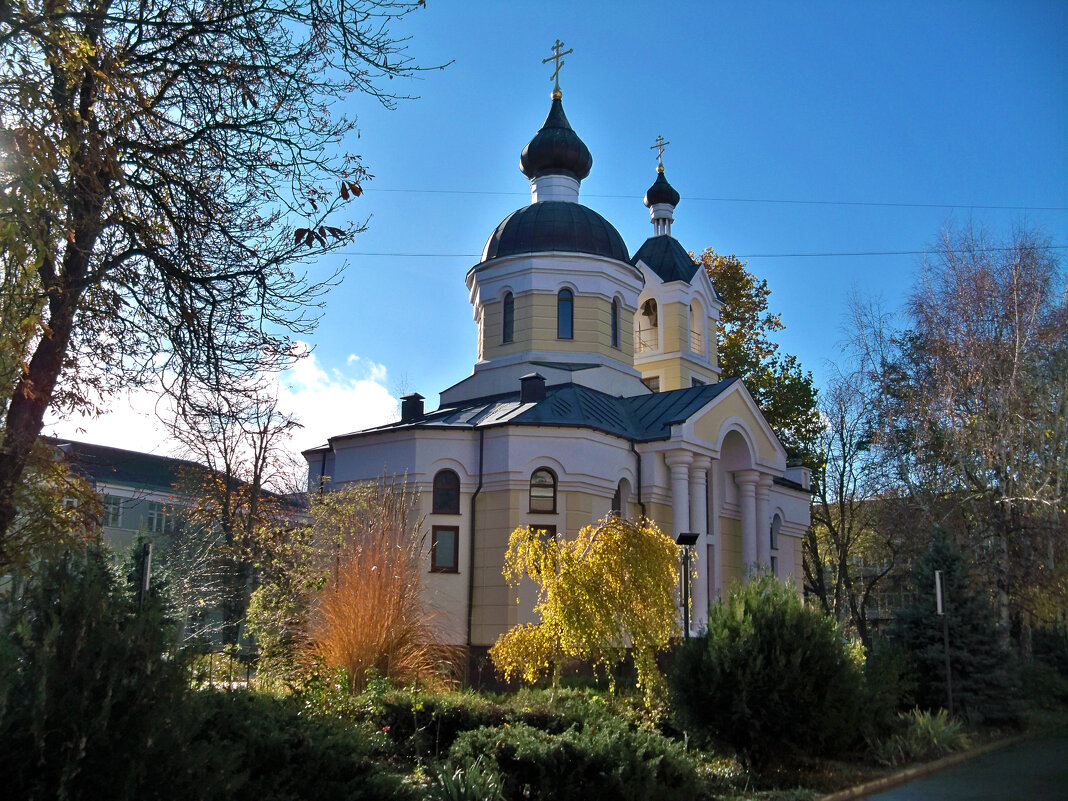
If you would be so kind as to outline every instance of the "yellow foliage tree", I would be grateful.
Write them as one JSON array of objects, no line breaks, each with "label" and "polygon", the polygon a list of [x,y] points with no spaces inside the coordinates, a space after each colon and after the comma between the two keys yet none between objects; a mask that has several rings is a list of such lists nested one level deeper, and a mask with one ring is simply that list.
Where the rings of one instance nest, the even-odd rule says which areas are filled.
[{"label": "yellow foliage tree", "polygon": [[490,658],[507,679],[517,676],[531,684],[547,674],[552,676],[554,691],[558,684],[563,661],[568,658],[579,658],[608,673],[623,660],[629,647],[632,651],[639,684],[648,707],[662,696],[663,678],[656,664],[656,653],[668,646],[679,630],[674,594],[679,580],[679,561],[676,543],[647,519],[636,522],[612,516],[582,529],[574,540],[549,539],[530,527],[520,527],[512,533],[505,560],[504,575],[514,589],[525,576],[534,580],[539,588],[535,611],[541,618],[541,623],[516,626],[501,636],[490,651]]}]

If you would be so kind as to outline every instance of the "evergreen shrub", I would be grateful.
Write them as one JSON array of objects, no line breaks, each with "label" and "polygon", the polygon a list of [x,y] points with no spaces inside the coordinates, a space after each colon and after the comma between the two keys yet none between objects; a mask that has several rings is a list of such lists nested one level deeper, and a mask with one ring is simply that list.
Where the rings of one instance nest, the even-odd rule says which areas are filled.
[{"label": "evergreen shrub", "polygon": [[16,798],[115,799],[140,798],[153,779],[153,766],[181,748],[188,725],[183,703],[184,676],[179,662],[165,658],[173,626],[166,619],[158,595],[150,592],[140,612],[133,596],[112,572],[107,555],[97,549],[42,562],[33,576],[23,580],[9,579],[0,612],[0,768],[5,793]]},{"label": "evergreen shrub", "polygon": [[506,799],[550,799],[556,801],[647,801],[699,797],[699,784],[695,765],[680,744],[652,731],[632,728],[622,721],[607,717],[594,723],[553,734],[523,723],[507,726],[481,728],[461,734],[451,747],[449,764],[455,767],[471,766],[480,757],[502,777],[503,795]]},{"label": "evergreen shrub", "polygon": [[[1015,723],[1020,715],[1017,706],[1018,674],[1011,653],[999,644],[999,632],[989,595],[976,588],[960,554],[941,530],[933,532],[930,549],[915,563],[911,577],[912,603],[898,610],[889,635],[908,652],[911,673],[916,679],[915,700],[920,709],[934,710],[948,706],[945,659],[944,623],[948,623],[950,658],[955,713],[963,715],[974,723]],[[934,584],[936,570],[942,571],[945,619],[937,614]]]},{"label": "evergreen shrub", "polygon": [[677,723],[685,732],[732,747],[746,764],[759,768],[774,763],[784,763],[801,754],[830,755],[854,745],[860,733],[862,689],[861,656],[846,640],[837,624],[816,607],[805,605],[796,590],[767,575],[732,588],[725,600],[711,607],[707,632],[679,645],[669,677]]}]

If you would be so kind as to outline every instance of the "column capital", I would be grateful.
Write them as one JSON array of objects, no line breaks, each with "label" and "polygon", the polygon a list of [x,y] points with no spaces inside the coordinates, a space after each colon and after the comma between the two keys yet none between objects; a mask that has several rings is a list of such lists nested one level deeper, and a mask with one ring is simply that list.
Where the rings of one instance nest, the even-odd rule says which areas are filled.
[{"label": "column capital", "polygon": [[699,471],[708,471],[711,467],[712,461],[711,457],[700,455],[695,455],[691,465],[692,470]]},{"label": "column capital", "polygon": [[744,470],[734,471],[733,475],[735,481],[740,487],[748,489],[755,489],[760,477],[760,473],[755,470],[750,469]]},{"label": "column capital", "polygon": [[666,463],[669,468],[682,467],[689,467],[693,461],[693,453],[683,450],[673,450],[665,453],[665,459]]}]

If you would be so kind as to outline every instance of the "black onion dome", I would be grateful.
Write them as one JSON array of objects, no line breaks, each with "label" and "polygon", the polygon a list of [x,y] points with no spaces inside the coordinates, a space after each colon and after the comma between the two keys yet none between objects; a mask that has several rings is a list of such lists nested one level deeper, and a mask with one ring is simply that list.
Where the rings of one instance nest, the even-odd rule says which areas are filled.
[{"label": "black onion dome", "polygon": [[611,224],[595,211],[578,203],[562,201],[541,201],[517,210],[502,221],[490,237],[483,251],[482,262],[517,254],[556,251],[583,253],[606,257],[625,262],[630,260],[627,248],[620,234]]},{"label": "black onion dome", "polygon": [[668,182],[663,171],[660,170],[654,183],[646,193],[644,200],[644,206],[650,207],[655,204],[665,203],[673,206],[677,206],[680,200],[680,194]]},{"label": "black onion dome", "polygon": [[520,159],[520,169],[530,180],[542,175],[555,174],[568,175],[580,181],[588,176],[592,168],[593,159],[589,150],[571,127],[565,115],[560,98],[554,98],[549,112],[541,128],[523,150]]}]

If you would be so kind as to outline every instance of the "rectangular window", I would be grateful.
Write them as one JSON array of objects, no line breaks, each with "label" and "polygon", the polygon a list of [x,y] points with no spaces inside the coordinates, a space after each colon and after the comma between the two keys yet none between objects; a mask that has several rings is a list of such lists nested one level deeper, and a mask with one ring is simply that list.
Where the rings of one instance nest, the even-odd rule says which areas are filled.
[{"label": "rectangular window", "polygon": [[146,527],[149,532],[159,534],[173,534],[175,529],[175,513],[174,508],[171,504],[152,501],[148,501]]},{"label": "rectangular window", "polygon": [[706,381],[700,378],[696,377],[691,377],[691,386],[693,387],[706,385]]},{"label": "rectangular window", "polygon": [[104,499],[104,525],[110,527],[119,528],[122,524],[122,500],[119,496],[106,495]]},{"label": "rectangular window", "polygon": [[642,383],[653,392],[660,392],[660,380],[658,376],[650,376],[642,379]]},{"label": "rectangular window", "polygon": [[458,572],[458,548],[459,528],[455,526],[432,526],[431,572],[446,572],[453,573]]}]

